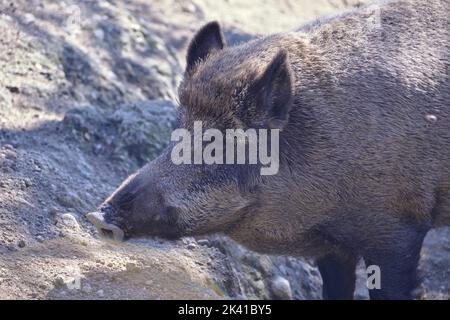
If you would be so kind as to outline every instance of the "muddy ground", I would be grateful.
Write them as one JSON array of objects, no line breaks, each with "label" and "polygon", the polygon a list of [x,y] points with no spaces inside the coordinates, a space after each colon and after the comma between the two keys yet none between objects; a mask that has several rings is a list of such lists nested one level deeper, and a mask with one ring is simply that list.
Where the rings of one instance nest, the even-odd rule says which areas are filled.
[{"label": "muddy ground", "polygon": [[[290,257],[274,257],[254,254],[220,236],[197,239],[189,238],[174,242],[146,239],[120,244],[100,240],[83,215],[92,210],[129,174],[154,157],[167,143],[176,108],[176,88],[182,74],[186,44],[194,31],[207,21],[217,19],[223,24],[228,42],[234,44],[256,36],[295,28],[317,17],[335,13],[368,1],[336,0],[264,0],[236,1],[197,0],[193,1],[159,0],[100,1],[0,0],[0,299],[114,299],[239,298],[260,299],[275,298],[320,299],[321,279],[312,262]],[[428,236],[422,253],[421,268],[423,279],[421,298],[449,299],[450,295],[450,234],[448,230],[438,230]],[[362,268],[356,298],[367,298]]]}]

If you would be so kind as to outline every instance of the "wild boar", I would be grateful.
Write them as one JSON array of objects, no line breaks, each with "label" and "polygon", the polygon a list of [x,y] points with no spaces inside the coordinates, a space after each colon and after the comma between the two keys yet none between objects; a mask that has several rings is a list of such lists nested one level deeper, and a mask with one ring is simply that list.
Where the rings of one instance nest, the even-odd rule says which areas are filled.
[{"label": "wild boar", "polygon": [[179,127],[192,131],[195,121],[202,121],[204,128],[214,128],[222,132],[229,128],[279,130],[279,171],[272,175],[260,175],[261,164],[174,164],[171,156],[175,141],[156,159],[131,176],[88,218],[103,232],[109,232],[117,238],[157,236],[169,239],[220,232],[255,251],[270,254],[315,257],[323,279],[323,297],[330,299],[352,299],[355,286],[355,267],[359,258],[364,258],[366,265],[380,266],[382,288],[369,290],[372,299],[409,299],[416,284],[416,270],[424,237],[431,228],[450,225],[450,0],[410,0],[385,2],[314,22],[295,31],[267,36],[234,46],[227,46],[218,22],[207,23],[194,37],[188,49],[185,75],[179,89]]}]

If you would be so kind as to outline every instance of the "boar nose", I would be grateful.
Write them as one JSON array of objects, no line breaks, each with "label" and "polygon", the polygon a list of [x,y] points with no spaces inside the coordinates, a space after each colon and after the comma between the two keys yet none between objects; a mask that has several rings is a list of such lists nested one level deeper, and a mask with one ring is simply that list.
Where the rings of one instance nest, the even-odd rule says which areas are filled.
[{"label": "boar nose", "polygon": [[108,238],[112,238],[117,241],[123,241],[124,237],[124,232],[118,227],[112,224],[106,222],[104,218],[104,213],[100,212],[91,212],[86,215],[86,217],[97,229],[102,236]]}]

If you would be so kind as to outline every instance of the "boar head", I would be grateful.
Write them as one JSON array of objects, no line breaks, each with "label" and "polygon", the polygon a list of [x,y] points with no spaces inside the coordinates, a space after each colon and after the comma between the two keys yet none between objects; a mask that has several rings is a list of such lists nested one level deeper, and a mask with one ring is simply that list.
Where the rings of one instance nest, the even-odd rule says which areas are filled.
[{"label": "boar head", "polygon": [[[261,178],[258,164],[174,164],[170,155],[175,143],[171,143],[160,156],[124,181],[120,187],[100,206],[98,211],[88,214],[88,218],[104,235],[111,234],[115,239],[151,236],[157,236],[171,239],[189,235],[196,235],[217,232],[226,232],[236,226],[240,220],[258,210],[258,200],[262,197],[260,185],[268,182]],[[251,43],[227,48],[218,22],[211,22],[203,27],[196,35],[188,48],[187,63],[184,79],[179,88],[179,127],[191,130],[195,121],[202,121],[204,129],[213,128],[222,132],[227,129],[270,128],[282,129],[287,125],[292,99],[292,76],[286,52],[277,47],[267,51],[255,50]]]}]

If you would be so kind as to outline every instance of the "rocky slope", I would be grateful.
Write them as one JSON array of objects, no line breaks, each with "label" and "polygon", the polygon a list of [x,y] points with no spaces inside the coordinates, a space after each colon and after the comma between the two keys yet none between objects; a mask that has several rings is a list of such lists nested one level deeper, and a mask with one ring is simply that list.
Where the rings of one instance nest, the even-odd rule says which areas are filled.
[{"label": "rocky slope", "polygon": [[[249,298],[320,299],[321,280],[316,268],[303,259],[257,255],[217,235],[204,240],[190,238],[175,242],[147,239],[120,244],[101,241],[84,217],[84,213],[94,209],[124,178],[158,153],[168,140],[176,106],[176,88],[183,70],[185,48],[194,31],[206,21],[217,19],[223,23],[228,41],[234,43],[247,40],[256,35],[292,29],[313,18],[359,5],[361,1],[339,0],[300,1],[288,0],[235,1],[198,0],[194,1],[159,0],[99,1],[0,0],[0,299],[102,299]],[[424,298],[449,298],[450,284],[448,275],[450,238],[446,230],[430,234],[423,255],[422,268],[425,274]],[[366,298],[362,269],[357,297]]]}]

